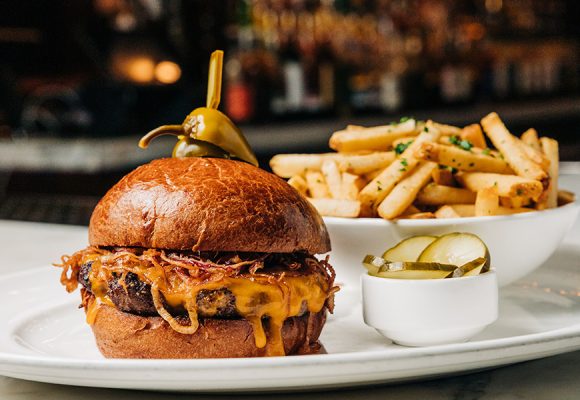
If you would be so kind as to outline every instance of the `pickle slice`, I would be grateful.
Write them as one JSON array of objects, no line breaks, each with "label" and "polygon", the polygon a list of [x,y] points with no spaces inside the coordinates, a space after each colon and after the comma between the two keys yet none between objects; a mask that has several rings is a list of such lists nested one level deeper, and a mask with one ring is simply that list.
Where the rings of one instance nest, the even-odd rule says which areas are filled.
[{"label": "pickle slice", "polygon": [[387,261],[383,258],[371,255],[366,255],[363,260],[362,262],[363,266],[367,269],[370,274],[373,275],[377,273],[379,269],[387,263]]},{"label": "pickle slice", "polygon": [[425,248],[437,239],[437,237],[431,236],[413,236],[402,241],[395,246],[385,251],[382,257],[387,260],[392,262],[399,261],[416,261]]},{"label": "pickle slice", "polygon": [[490,261],[490,255],[486,246],[480,238],[475,235],[468,233],[451,233],[440,237],[429,245],[425,249],[417,259],[421,262],[431,262],[456,265],[461,266],[479,258],[485,259],[484,267],[489,269]]},{"label": "pickle slice", "polygon": [[452,276],[457,267],[454,265],[429,262],[389,262],[380,267],[374,275],[380,277],[396,279],[440,279]]},{"label": "pickle slice", "polygon": [[454,272],[451,277],[455,278],[458,277],[475,276],[485,272],[489,271],[489,264],[487,264],[486,259],[481,257],[464,264],[457,268]]}]

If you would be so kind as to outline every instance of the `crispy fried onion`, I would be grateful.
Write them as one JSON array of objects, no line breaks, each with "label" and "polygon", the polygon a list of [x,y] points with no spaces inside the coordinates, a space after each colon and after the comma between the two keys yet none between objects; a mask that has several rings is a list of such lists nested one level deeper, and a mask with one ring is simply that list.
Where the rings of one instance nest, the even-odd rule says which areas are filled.
[{"label": "crispy fried onion", "polygon": [[76,252],[71,256],[67,255],[63,255],[61,258],[61,263],[55,263],[52,265],[62,268],[60,280],[61,284],[65,287],[68,292],[74,291],[78,285],[78,276],[79,270],[82,264],[99,258],[100,256],[108,253],[108,251],[94,247],[89,247],[80,251]]},{"label": "crispy fried onion", "polygon": [[[335,272],[328,262],[328,257],[320,261],[305,253],[280,254],[276,253],[267,254],[261,253],[232,253],[171,252],[155,249],[125,248],[114,248],[106,249],[94,247],[89,247],[70,256],[62,256],[61,263],[54,265],[62,268],[61,282],[70,293],[78,286],[79,278],[88,280],[88,277],[78,277],[81,265],[91,263],[91,282],[109,282],[114,275],[124,277],[129,272],[136,274],[140,280],[150,285],[154,305],[158,313],[175,331],[186,334],[193,334],[198,328],[198,322],[195,296],[186,296],[185,308],[189,317],[189,325],[184,325],[165,308],[163,294],[173,294],[178,293],[187,294],[194,293],[192,287],[210,282],[218,282],[226,278],[248,273],[256,279],[275,280],[280,290],[284,290],[280,285],[285,272],[301,269],[305,269],[322,275],[329,284],[330,290],[326,305],[331,313],[333,309],[333,294],[339,289],[333,286]],[[261,273],[264,268],[276,271],[275,276],[268,273]]]},{"label": "crispy fried onion", "polygon": [[277,254],[246,253],[242,254],[234,253],[169,253],[163,250],[152,249],[122,248],[105,249],[94,247],[88,247],[69,256],[65,255],[61,257],[61,262],[53,265],[63,268],[60,281],[70,293],[78,287],[78,275],[81,265],[88,262],[96,262],[109,272],[125,273],[130,271],[138,274],[144,268],[157,267],[165,275],[168,270],[175,270],[185,281],[219,280],[227,276],[233,276],[246,272],[255,273],[264,267],[266,258],[270,258],[270,263],[278,261],[278,265],[287,264],[288,268],[300,268],[293,259],[297,256],[284,255],[286,260],[273,260]]},{"label": "crispy fried onion", "polygon": [[189,326],[180,324],[176,318],[171,315],[164,306],[158,286],[155,284],[151,284],[151,293],[155,307],[160,316],[169,324],[171,328],[180,333],[185,334],[192,334],[196,332],[199,326],[199,322],[197,316],[197,312],[195,300],[188,299],[186,302],[185,307],[188,313],[190,322]]}]

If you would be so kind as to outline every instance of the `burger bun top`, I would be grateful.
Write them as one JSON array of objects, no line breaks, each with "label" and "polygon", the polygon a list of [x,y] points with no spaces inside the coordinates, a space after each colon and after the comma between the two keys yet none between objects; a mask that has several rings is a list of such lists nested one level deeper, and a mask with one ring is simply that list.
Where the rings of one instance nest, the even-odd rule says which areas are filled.
[{"label": "burger bun top", "polygon": [[89,241],[91,245],[101,247],[116,246],[198,251],[284,253],[303,251],[313,254],[330,252],[330,240],[322,218],[307,200],[283,180],[263,170],[244,162],[222,159],[198,158],[167,158],[157,160],[139,167],[124,177],[106,193],[96,207],[92,215],[89,228]]}]

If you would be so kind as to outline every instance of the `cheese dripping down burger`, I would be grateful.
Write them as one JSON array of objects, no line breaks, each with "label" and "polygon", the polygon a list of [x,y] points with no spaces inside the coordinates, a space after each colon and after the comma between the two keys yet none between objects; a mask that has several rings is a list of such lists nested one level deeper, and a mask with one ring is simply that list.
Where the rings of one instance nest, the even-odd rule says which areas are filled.
[{"label": "cheese dripping down burger", "polygon": [[319,350],[318,338],[325,322],[327,312],[333,310],[334,272],[326,260],[318,260],[314,255],[330,252],[329,236],[321,217],[301,195],[281,179],[247,163],[225,159],[193,158],[169,158],[157,160],[136,169],[112,187],[95,208],[89,226],[89,247],[63,258],[61,282],[69,292],[81,285],[82,306],[102,354],[109,358],[210,358],[276,356],[313,353]]}]

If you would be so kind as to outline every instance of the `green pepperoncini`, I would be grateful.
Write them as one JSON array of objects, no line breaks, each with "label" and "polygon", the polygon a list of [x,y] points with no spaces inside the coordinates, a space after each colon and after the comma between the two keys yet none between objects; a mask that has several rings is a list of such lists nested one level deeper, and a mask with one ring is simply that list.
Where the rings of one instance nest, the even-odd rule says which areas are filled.
[{"label": "green pepperoncini", "polygon": [[163,125],[151,131],[141,138],[139,144],[140,148],[146,148],[151,140],[159,136],[168,134],[177,136],[179,140],[173,150],[173,157],[205,157],[238,159],[249,163],[258,166],[258,162],[246,139],[238,127],[224,114],[216,109],[220,102],[223,58],[223,51],[217,50],[212,53],[210,61],[206,107],[201,107],[194,110],[187,116],[181,125]]}]

